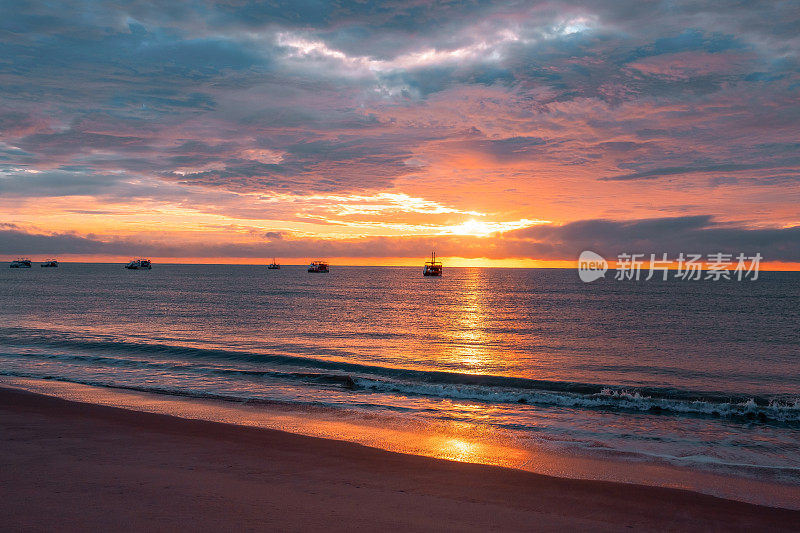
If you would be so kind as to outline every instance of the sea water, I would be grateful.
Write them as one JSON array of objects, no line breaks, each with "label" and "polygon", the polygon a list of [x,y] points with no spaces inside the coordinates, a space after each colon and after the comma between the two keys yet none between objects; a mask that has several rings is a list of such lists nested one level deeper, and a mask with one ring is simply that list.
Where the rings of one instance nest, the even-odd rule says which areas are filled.
[{"label": "sea water", "polygon": [[151,271],[126,271],[121,265],[62,263],[58,269],[0,270],[0,374],[235,403],[246,402],[292,413],[325,411],[329,417],[418,428],[428,424],[468,428],[473,434],[502,435],[517,445],[630,461],[660,463],[800,486],[800,273],[762,272],[756,281],[614,281],[612,272],[594,283],[582,283],[574,270],[545,269],[446,268],[442,278],[423,277],[421,267],[332,267],[329,274],[310,274],[298,265],[270,271],[264,266],[156,264]]}]

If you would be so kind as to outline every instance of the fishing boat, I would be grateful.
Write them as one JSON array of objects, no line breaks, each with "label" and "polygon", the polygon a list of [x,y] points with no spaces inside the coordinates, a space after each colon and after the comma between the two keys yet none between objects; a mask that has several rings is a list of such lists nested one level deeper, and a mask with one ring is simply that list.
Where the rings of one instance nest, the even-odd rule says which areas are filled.
[{"label": "fishing boat", "polygon": [[31,268],[31,260],[29,259],[23,258],[19,258],[11,262],[10,267],[11,268]]},{"label": "fishing boat", "polygon": [[308,268],[308,272],[315,273],[329,273],[329,266],[327,262],[322,260],[312,261]]},{"label": "fishing boat", "polygon": [[150,259],[133,259],[124,267],[127,269],[151,269],[152,265]]},{"label": "fishing boat", "polygon": [[57,260],[53,259],[49,259],[40,264],[40,267],[53,268],[55,268],[59,266],[59,262]]},{"label": "fishing boat", "polygon": [[442,263],[436,261],[435,252],[432,252],[431,260],[426,262],[423,271],[423,276],[442,276]]},{"label": "fishing boat", "polygon": [[282,267],[276,262],[275,258],[273,258],[273,262],[266,267],[269,269],[279,269]]}]

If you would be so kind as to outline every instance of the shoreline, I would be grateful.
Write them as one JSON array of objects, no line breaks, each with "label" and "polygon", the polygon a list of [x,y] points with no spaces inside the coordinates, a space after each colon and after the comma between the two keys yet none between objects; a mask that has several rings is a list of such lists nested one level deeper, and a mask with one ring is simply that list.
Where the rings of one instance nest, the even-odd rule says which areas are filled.
[{"label": "shoreline", "polygon": [[579,528],[591,530],[615,530],[629,526],[639,529],[744,529],[798,530],[800,512],[739,502],[680,489],[553,477],[519,470],[391,452],[348,442],[294,434],[276,430],[189,419],[71,401],[1,386],[0,391],[1,484],[6,495],[3,502],[6,527],[71,530],[106,527],[117,529],[220,528],[342,529],[367,528],[430,530],[434,529],[483,530],[494,527],[506,530]]},{"label": "shoreline", "polygon": [[85,384],[56,380],[0,376],[0,386],[84,404],[121,408],[125,410],[279,431],[292,434],[353,443],[376,449],[410,455],[502,467],[560,478],[590,480],[668,488],[677,488],[721,498],[770,507],[800,510],[800,485],[775,479],[754,477],[744,472],[733,474],[689,467],[653,458],[629,456],[576,449],[559,449],[517,440],[515,436],[455,424],[429,425],[420,421],[410,426],[404,417],[370,416],[328,408],[228,401]]}]

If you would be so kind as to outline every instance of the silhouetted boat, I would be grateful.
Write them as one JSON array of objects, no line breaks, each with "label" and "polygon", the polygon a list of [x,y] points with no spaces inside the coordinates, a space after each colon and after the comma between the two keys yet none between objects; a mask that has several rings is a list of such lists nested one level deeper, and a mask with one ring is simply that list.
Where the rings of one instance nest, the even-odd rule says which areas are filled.
[{"label": "silhouetted boat", "polygon": [[273,258],[273,262],[270,264],[269,264],[267,268],[270,269],[279,269],[282,267],[276,262],[275,258]]},{"label": "silhouetted boat", "polygon": [[151,261],[148,259],[134,259],[129,262],[125,267],[127,269],[151,269]]},{"label": "silhouetted boat", "polygon": [[431,260],[425,263],[423,271],[423,276],[442,276],[442,263],[436,261],[435,256],[435,252],[432,252]]},{"label": "silhouetted boat", "polygon": [[317,273],[329,273],[329,267],[328,262],[319,260],[318,261],[314,261],[309,265],[308,272]]},{"label": "silhouetted boat", "polygon": [[41,267],[55,268],[59,266],[59,262],[58,261],[54,259],[50,259],[43,262],[40,266]]},{"label": "silhouetted boat", "polygon": [[10,267],[11,268],[31,268],[31,259],[19,258],[11,262]]}]

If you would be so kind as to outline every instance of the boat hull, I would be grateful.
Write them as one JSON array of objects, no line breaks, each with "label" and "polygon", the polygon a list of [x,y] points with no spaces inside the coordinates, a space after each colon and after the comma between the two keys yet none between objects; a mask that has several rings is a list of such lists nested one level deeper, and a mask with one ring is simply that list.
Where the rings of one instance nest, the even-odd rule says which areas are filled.
[{"label": "boat hull", "polygon": [[129,262],[124,268],[132,270],[150,270],[152,266],[150,259],[136,259]]},{"label": "boat hull", "polygon": [[423,268],[423,276],[428,276],[441,277],[442,273],[442,263],[436,261],[436,257],[435,252],[432,252],[430,261],[426,262]]},{"label": "boat hull", "polygon": [[327,273],[329,269],[329,264],[325,261],[313,261],[309,266],[307,271],[310,273]]}]

